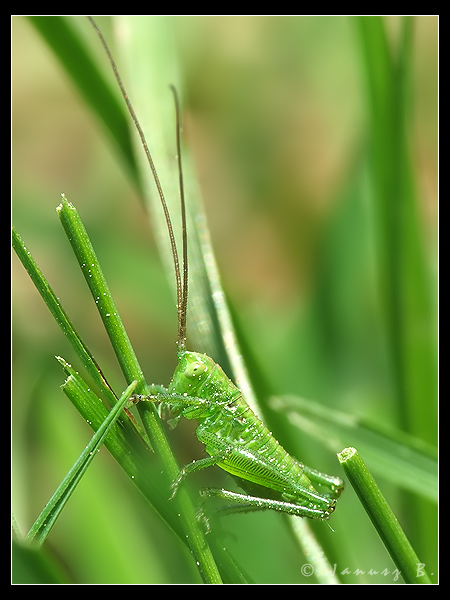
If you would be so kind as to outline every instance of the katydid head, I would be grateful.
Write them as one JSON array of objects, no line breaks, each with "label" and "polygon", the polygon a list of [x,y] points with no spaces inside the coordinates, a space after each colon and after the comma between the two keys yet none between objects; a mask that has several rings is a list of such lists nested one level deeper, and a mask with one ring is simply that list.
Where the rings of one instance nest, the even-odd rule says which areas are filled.
[{"label": "katydid head", "polygon": [[174,391],[181,394],[194,395],[196,391],[210,375],[215,365],[214,361],[206,355],[185,350],[178,353],[178,364],[176,368],[171,382],[169,386],[169,392]]},{"label": "katydid head", "polygon": [[160,181],[142,129],[124,86],[109,48],[100,30],[92,18],[88,17],[96,32],[99,37],[108,57],[123,97],[138,133],[151,170],[158,193],[166,221],[173,259],[176,283],[178,320],[178,330],[177,341],[179,358],[186,350],[186,319],[187,313],[188,279],[187,238],[186,216],[181,158],[181,142],[180,108],[176,89],[171,85],[171,89],[174,96],[176,113],[176,139],[181,210],[182,232],[182,259],[183,265],[181,270],[172,222]]}]

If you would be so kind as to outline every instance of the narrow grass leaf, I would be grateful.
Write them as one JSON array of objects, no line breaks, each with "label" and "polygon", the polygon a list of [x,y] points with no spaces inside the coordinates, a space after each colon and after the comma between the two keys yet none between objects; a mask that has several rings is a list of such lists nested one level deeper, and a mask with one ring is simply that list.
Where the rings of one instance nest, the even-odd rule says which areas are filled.
[{"label": "narrow grass leaf", "polygon": [[96,58],[81,33],[80,28],[75,27],[73,17],[61,16],[43,16],[36,15],[27,17],[53,51],[78,91],[108,132],[134,184],[140,189],[139,177],[132,149],[129,121],[124,107],[110,79],[104,77],[104,71],[99,67]]},{"label": "narrow grass leaf", "polygon": [[[297,542],[302,549],[304,554],[307,559],[307,564],[311,566],[311,574],[313,573],[319,584],[328,585],[336,585],[340,583],[322,547],[319,543],[307,519],[300,518],[293,516],[287,516]],[[307,570],[305,575],[310,576]]]},{"label": "narrow grass leaf", "polygon": [[437,346],[436,327],[431,299],[432,278],[428,264],[421,213],[409,148],[410,131],[413,126],[411,118],[411,70],[413,51],[414,17],[401,17],[397,47],[391,47],[387,29],[381,17],[361,16],[356,19],[366,80],[371,132],[370,159],[370,174],[372,182],[374,215],[376,220],[376,238],[378,269],[378,287],[382,303],[384,326],[391,368],[393,395],[397,406],[399,426],[431,443],[435,443],[437,432]]},{"label": "narrow grass leaf", "polygon": [[31,253],[17,231],[13,226],[12,233],[12,244],[16,253],[55,320],[70,343],[81,362],[95,382],[99,385],[111,407],[116,403],[117,399],[113,391],[104,377],[99,366],[76,330],[49,283],[36,263]]},{"label": "narrow grass leaf", "polygon": [[[172,17],[161,17],[145,20],[131,16],[120,18],[121,42],[117,47],[124,69],[123,80],[147,138],[156,165],[172,220],[180,249],[182,240],[175,138],[175,109],[169,86],[174,85],[182,95],[176,48],[174,37],[175,23]],[[242,390],[248,403],[255,412],[260,412],[238,344],[213,252],[209,231],[194,167],[187,149],[183,148],[182,154],[185,190],[187,203],[189,266],[189,286],[188,339],[198,349],[213,357]],[[147,204],[152,217],[153,229],[170,283],[174,282],[173,257],[168,239],[166,226],[154,182],[139,141],[136,141],[136,151]],[[141,56],[149,57],[143,65]]]},{"label": "narrow grass leaf", "polygon": [[141,369],[111,294],[88,235],[76,209],[63,195],[61,204],[57,207],[57,212],[90,290],[123,372],[128,383],[134,380],[138,382],[137,393],[145,393],[146,386]]},{"label": "narrow grass leaf", "polygon": [[384,430],[379,426],[362,419],[296,396],[281,396],[272,399],[271,404],[273,408],[286,416],[290,423],[307,435],[316,439],[335,452],[343,446],[351,444],[361,449],[371,469],[384,479],[391,481],[403,488],[436,502],[438,497],[438,471],[436,454],[433,448],[414,437],[397,430]]},{"label": "narrow grass leaf", "polygon": [[[121,397],[105,419],[59,486],[31,528],[26,539],[41,545],[46,539],[73,492],[87,470],[106,438],[111,429],[116,422],[129,399],[136,387],[136,382],[132,382],[123,393]],[[84,386],[80,384],[80,377],[71,374],[63,385],[63,389],[68,396],[85,393]]]}]

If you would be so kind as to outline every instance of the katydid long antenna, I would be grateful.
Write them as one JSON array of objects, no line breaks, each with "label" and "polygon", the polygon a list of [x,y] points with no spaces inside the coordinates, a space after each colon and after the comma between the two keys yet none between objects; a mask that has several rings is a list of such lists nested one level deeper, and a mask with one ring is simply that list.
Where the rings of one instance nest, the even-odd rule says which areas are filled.
[{"label": "katydid long antenna", "polygon": [[177,338],[178,352],[184,352],[186,345],[186,325],[188,290],[188,270],[186,213],[181,155],[181,130],[180,107],[177,93],[174,86],[170,86],[174,96],[176,113],[176,139],[181,211],[182,229],[183,271],[181,275],[179,258],[171,218],[159,178],[142,129],[124,86],[111,52],[101,31],[91,16],[87,16],[94,28],[106,52],[121,92],[138,133],[147,158],[158,193],[166,221],[174,264],[176,283],[178,322],[178,333]]}]

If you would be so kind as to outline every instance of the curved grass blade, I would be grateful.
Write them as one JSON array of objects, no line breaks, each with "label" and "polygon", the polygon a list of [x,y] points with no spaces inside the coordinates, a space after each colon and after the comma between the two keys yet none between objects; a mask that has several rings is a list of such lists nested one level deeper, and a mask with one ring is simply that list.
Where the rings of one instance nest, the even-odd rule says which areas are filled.
[{"label": "curved grass blade", "polygon": [[287,516],[293,532],[306,557],[313,573],[319,584],[330,585],[334,585],[341,584],[324,551],[313,532],[307,519],[299,519],[292,516]]},{"label": "curved grass blade", "polygon": [[[31,528],[25,539],[41,545],[46,539],[73,492],[90,465],[125,406],[136,387],[137,382],[133,381],[125,390],[116,404],[105,419],[59,486]],[[70,374],[68,378],[62,387],[68,396],[85,393],[85,386],[81,384],[79,375]]]},{"label": "curved grass blade", "polygon": [[[123,77],[136,113],[146,134],[158,172],[172,219],[179,246],[181,248],[181,227],[175,137],[175,112],[170,84],[180,90],[174,35],[175,21],[169,17],[137,18],[133,16],[120,16],[120,41],[116,48],[123,65]],[[244,394],[247,402],[256,413],[260,413],[238,344],[216,264],[195,171],[187,149],[183,149],[183,170],[187,203],[189,266],[190,276],[188,319],[188,341],[192,346],[214,358],[234,380]],[[173,260],[159,199],[140,145],[137,141],[136,151],[144,187],[145,198],[152,218],[153,229],[169,280],[173,284]],[[149,58],[142,62],[142,56]]]},{"label": "curved grass blade", "polygon": [[104,76],[104,71],[98,65],[98,60],[81,34],[80,28],[75,26],[73,17],[61,16],[43,16],[36,15],[27,17],[50,47],[63,66],[65,71],[83,98],[97,116],[109,134],[115,145],[131,178],[139,191],[140,187],[139,175],[133,155],[129,123],[125,108],[109,79]]},{"label": "curved grass blade", "polygon": [[[165,194],[166,201],[173,221],[174,230],[178,240],[182,238],[180,216],[177,166],[175,158],[175,131],[171,125],[176,120],[169,87],[175,83],[179,90],[173,41],[173,21],[168,17],[152,18],[148,20],[131,17],[120,17],[121,38],[122,42],[117,48],[124,63],[123,76],[127,82],[126,86],[144,131],[151,134],[151,150]],[[232,378],[243,393],[246,401],[255,413],[262,415],[245,365],[221,284],[195,174],[188,152],[183,151],[183,167],[185,186],[190,278],[188,318],[188,340],[200,350],[213,357]],[[173,282],[173,259],[160,202],[139,142],[136,150],[144,184],[146,199],[152,218],[154,231],[170,282]],[[301,526],[320,549],[309,526],[305,523]],[[299,546],[303,547],[302,534],[294,527],[294,532]],[[321,563],[314,566],[317,573],[324,571]],[[141,56],[149,57],[141,69]],[[319,550],[315,555],[322,555]]]},{"label": "curved grass blade", "polygon": [[436,502],[438,497],[438,471],[437,458],[433,448],[417,439],[398,430],[383,430],[378,426],[357,417],[325,407],[317,403],[295,396],[282,396],[271,399],[271,407],[286,416],[290,423],[307,435],[313,437],[335,452],[349,443],[360,448],[364,453],[369,467],[380,476],[407,490]]}]

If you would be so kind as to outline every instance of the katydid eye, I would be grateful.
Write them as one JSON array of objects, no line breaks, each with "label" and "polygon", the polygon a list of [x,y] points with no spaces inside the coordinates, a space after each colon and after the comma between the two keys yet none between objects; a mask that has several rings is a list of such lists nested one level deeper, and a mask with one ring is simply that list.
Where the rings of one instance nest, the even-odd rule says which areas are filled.
[{"label": "katydid eye", "polygon": [[203,363],[199,362],[193,362],[187,366],[184,372],[185,376],[189,378],[192,378],[199,377],[204,373],[206,372],[207,368]]}]

